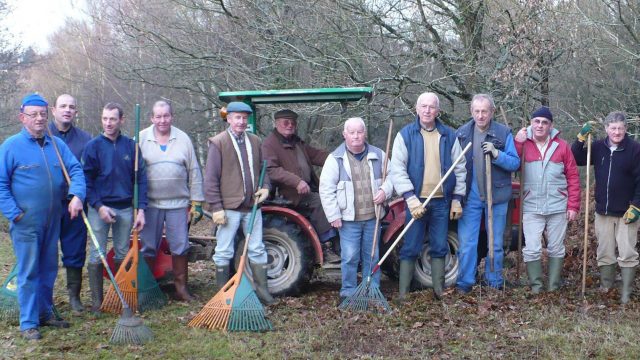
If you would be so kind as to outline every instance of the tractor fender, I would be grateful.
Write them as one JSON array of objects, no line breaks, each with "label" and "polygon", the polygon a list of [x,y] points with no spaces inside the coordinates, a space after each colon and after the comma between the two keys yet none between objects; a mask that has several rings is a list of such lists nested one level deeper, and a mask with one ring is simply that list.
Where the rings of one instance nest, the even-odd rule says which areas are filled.
[{"label": "tractor fender", "polygon": [[385,244],[393,240],[395,236],[400,230],[404,226],[405,220],[405,202],[403,198],[399,198],[392,201],[389,205],[389,210],[385,217],[382,221],[386,224],[386,229],[382,237],[382,243]]},{"label": "tractor fender", "polygon": [[323,264],[323,255],[320,240],[317,233],[308,219],[296,211],[288,208],[279,206],[266,205],[261,207],[263,214],[274,214],[285,217],[299,226],[304,236],[306,236],[310,241],[315,254],[315,262],[318,264]]}]

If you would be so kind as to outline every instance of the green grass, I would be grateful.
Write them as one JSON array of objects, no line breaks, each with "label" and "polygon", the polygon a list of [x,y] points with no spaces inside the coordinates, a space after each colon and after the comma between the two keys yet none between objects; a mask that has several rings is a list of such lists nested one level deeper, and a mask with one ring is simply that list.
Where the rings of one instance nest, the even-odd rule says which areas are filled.
[{"label": "green grass", "polygon": [[[635,296],[625,308],[617,304],[617,291],[603,295],[590,284],[585,302],[579,294],[580,272],[572,268],[576,262],[568,256],[567,283],[559,293],[530,297],[524,287],[509,290],[503,293],[476,287],[470,297],[449,293],[442,302],[433,300],[430,291],[414,292],[405,307],[388,315],[349,313],[336,310],[338,281],[326,280],[314,282],[309,292],[298,298],[285,298],[266,311],[276,331],[265,333],[224,333],[186,327],[187,323],[213,295],[213,265],[207,261],[190,265],[192,287],[201,300],[193,305],[172,302],[161,310],[150,311],[142,315],[144,322],[155,333],[155,340],[144,346],[113,346],[108,341],[119,316],[106,315],[96,318],[87,313],[78,317],[71,316],[66,298],[64,268],[60,272],[56,286],[55,301],[64,317],[72,323],[71,329],[43,329],[43,340],[35,344],[23,341],[15,324],[0,324],[0,358],[46,358],[135,359],[139,358],[194,359],[212,358],[219,359],[297,359],[462,358],[506,358],[511,359],[534,358],[635,358],[640,350],[636,332],[640,317],[639,299]],[[7,234],[0,234],[0,274],[5,276],[14,262],[10,242]],[[395,295],[396,283],[384,282],[382,289],[387,297]],[[85,280],[82,297],[86,305],[89,300],[89,291]],[[594,270],[589,277],[597,276]]]}]

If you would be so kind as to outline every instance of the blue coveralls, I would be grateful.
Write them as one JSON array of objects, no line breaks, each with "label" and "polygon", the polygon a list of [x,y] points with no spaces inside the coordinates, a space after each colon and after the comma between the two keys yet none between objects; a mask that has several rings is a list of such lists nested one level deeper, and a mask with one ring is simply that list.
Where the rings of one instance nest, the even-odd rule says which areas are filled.
[{"label": "blue coveralls", "polygon": [[[69,199],[63,199],[62,207],[63,211],[60,233],[60,243],[62,254],[62,262],[65,267],[76,268],[83,268],[86,257],[86,252],[87,230],[83,220],[80,216],[72,220],[67,209],[69,203]],[[50,122],[49,127],[53,135],[63,140],[78,161],[80,161],[82,153],[87,143],[91,140],[91,136],[86,132],[74,126],[71,127],[67,132],[61,133],[57,128],[53,122]]]},{"label": "blue coveralls", "polygon": [[[10,233],[17,262],[18,299],[20,310],[20,331],[38,327],[40,320],[47,320],[52,316],[53,288],[57,272],[58,252],[57,245],[60,229],[60,221],[62,214],[62,199],[77,196],[83,201],[85,197],[85,183],[82,167],[62,140],[54,138],[71,179],[71,187],[65,192],[67,188],[60,165],[50,138],[45,135],[44,146],[40,147],[36,140],[23,128],[21,132],[8,138],[0,147],[0,211],[11,221]],[[13,221],[22,213],[25,214],[17,223]]]},{"label": "blue coveralls", "polygon": [[[512,196],[511,181],[511,173],[519,168],[520,162],[515,147],[514,141],[509,128],[498,123],[493,119],[490,124],[487,132],[485,141],[493,142],[499,153],[497,158],[492,160],[492,184],[494,248],[494,271],[490,271],[490,262],[488,257],[485,264],[485,279],[490,287],[501,288],[503,281],[502,273],[504,252],[503,247],[503,236],[505,228],[508,203]],[[474,154],[472,150],[466,153],[467,160],[467,197],[463,207],[463,216],[458,222],[458,234],[460,245],[458,252],[459,270],[456,286],[465,292],[470,291],[475,282],[477,267],[477,249],[481,218],[484,210],[486,216],[487,208],[486,199],[480,196],[477,181],[477,172],[485,173],[484,165],[481,169],[476,169],[473,162],[473,156],[485,156],[481,154]],[[469,143],[473,141],[473,133],[475,129],[475,123],[473,119],[458,129],[457,134],[463,148]],[[488,220],[485,215],[485,225]]]}]

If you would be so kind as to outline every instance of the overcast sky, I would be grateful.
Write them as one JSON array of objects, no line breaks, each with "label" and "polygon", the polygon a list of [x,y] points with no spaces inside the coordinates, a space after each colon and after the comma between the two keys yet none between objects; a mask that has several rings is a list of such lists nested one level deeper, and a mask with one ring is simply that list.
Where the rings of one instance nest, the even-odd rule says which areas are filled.
[{"label": "overcast sky", "polygon": [[64,24],[66,18],[71,17],[82,17],[84,13],[85,0],[8,0],[8,3],[13,10],[5,24],[16,38],[19,38],[25,47],[32,46],[39,52],[46,52],[49,47],[47,37]]}]

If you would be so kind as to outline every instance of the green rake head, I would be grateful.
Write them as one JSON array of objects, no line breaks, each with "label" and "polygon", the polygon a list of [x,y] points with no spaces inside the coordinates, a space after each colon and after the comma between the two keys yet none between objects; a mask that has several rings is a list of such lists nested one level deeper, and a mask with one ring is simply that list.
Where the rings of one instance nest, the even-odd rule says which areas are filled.
[{"label": "green rake head", "polygon": [[19,306],[17,298],[17,272],[15,264],[10,273],[0,289],[0,320],[7,321],[19,321]]},{"label": "green rake head", "polygon": [[[138,263],[137,275],[138,287],[138,311],[143,312],[152,309],[159,309],[167,304],[167,296],[163,293],[153,275],[145,260]],[[141,254],[139,258],[143,258]]]},{"label": "green rake head", "polygon": [[249,280],[244,273],[243,273],[234,297],[227,330],[231,332],[238,331],[266,331],[273,330],[272,324],[265,317],[264,307],[260,302]]}]

